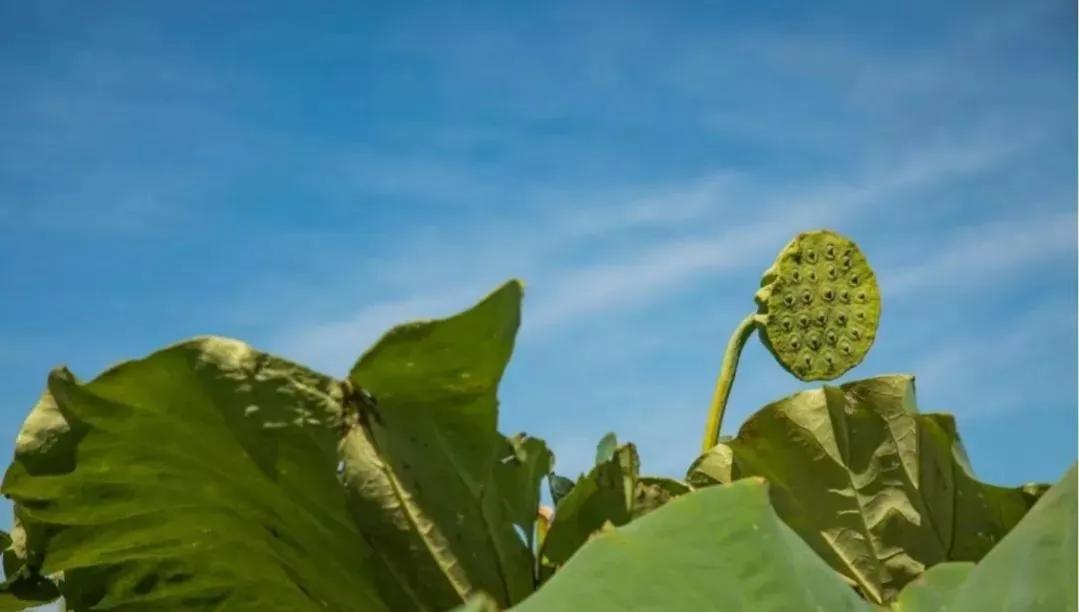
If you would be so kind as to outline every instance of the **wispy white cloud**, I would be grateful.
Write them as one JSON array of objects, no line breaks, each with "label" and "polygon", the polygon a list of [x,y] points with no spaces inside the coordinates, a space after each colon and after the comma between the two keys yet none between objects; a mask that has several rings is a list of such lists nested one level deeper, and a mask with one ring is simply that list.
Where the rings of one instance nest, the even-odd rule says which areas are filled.
[{"label": "wispy white cloud", "polygon": [[377,153],[372,150],[355,150],[347,153],[330,183],[330,189],[352,196],[359,195],[389,196],[421,199],[428,202],[449,203],[473,203],[498,193],[505,180],[489,169],[461,162],[445,156],[415,155],[417,154],[392,156]]},{"label": "wispy white cloud", "polygon": [[[759,264],[793,235],[806,229],[841,224],[848,227],[854,225],[861,211],[873,208],[904,190],[922,188],[985,168],[1005,158],[1007,148],[979,144],[973,147],[935,148],[907,159],[894,161],[886,170],[872,170],[862,177],[804,189],[786,189],[781,195],[765,190],[739,194],[752,199],[742,205],[755,205],[760,220],[741,224],[708,234],[691,231],[676,238],[650,245],[622,261],[581,267],[559,275],[552,288],[544,291],[541,300],[531,313],[530,325],[540,328],[568,321],[573,318],[647,302],[660,295],[668,295],[697,277]],[[692,202],[698,193],[690,189],[684,197]]]},{"label": "wispy white cloud", "polygon": [[725,208],[729,208],[734,203],[729,201],[733,185],[739,180],[735,172],[717,172],[710,175],[676,185],[625,187],[620,188],[621,193],[608,195],[597,194],[590,198],[589,207],[566,212],[560,220],[561,231],[571,238],[586,238],[636,228],[676,228],[692,221],[713,215]]},{"label": "wispy white cloud", "polygon": [[543,291],[530,316],[531,330],[539,330],[600,312],[617,310],[647,302],[661,294],[673,292],[700,275],[744,267],[762,250],[791,235],[790,229],[798,223],[783,218],[720,232],[712,237],[670,240],[643,250],[627,260],[609,264],[582,266],[559,275],[551,288]]},{"label": "wispy white cloud", "polygon": [[926,412],[940,410],[954,412],[962,418],[982,418],[1042,409],[1039,405],[1031,403],[1033,389],[1059,388],[1070,394],[1075,392],[1075,358],[1073,353],[1070,359],[1046,359],[1045,338],[1070,338],[1074,347],[1076,336],[1076,316],[1074,304],[1053,300],[1047,300],[1009,320],[986,329],[975,338],[943,338],[914,360],[912,371],[918,374],[917,382]]},{"label": "wispy white cloud", "polygon": [[76,233],[86,237],[126,238],[136,234],[162,234],[187,226],[205,210],[204,204],[251,164],[257,147],[261,162],[269,157],[263,132],[241,126],[231,114],[251,91],[251,80],[219,66],[200,63],[178,55],[136,27],[101,26],[79,41],[58,41],[35,69],[14,71],[0,118],[0,128],[5,135],[0,144],[0,223],[23,231]]},{"label": "wispy white cloud", "polygon": [[[377,262],[379,267],[393,270],[400,287],[420,287],[364,308],[349,318],[299,325],[279,333],[275,342],[287,354],[336,371],[389,326],[415,318],[427,318],[465,307],[486,290],[474,280],[489,280],[509,255],[522,267],[508,272],[531,281],[523,337],[533,339],[557,327],[600,314],[646,305],[660,299],[672,299],[698,279],[766,263],[777,248],[800,230],[826,226],[856,227],[860,214],[904,193],[930,187],[989,168],[1015,152],[1012,144],[978,139],[971,143],[931,146],[906,157],[872,166],[849,178],[837,178],[827,183],[773,187],[765,180],[738,176],[722,171],[676,185],[669,184],[649,190],[641,197],[601,207],[587,206],[594,194],[565,198],[576,206],[552,210],[526,233],[487,227],[484,240],[473,243],[464,238],[440,243],[430,234],[408,251],[419,249],[432,264],[417,268],[413,258]],[[643,227],[661,227],[667,231],[660,237],[634,241],[634,247],[565,262],[551,256],[576,243],[595,243],[620,237]],[[743,216],[734,220],[718,213],[728,197],[737,199]],[[470,282],[449,273],[453,270],[469,270]],[[549,191],[539,195],[524,193],[520,199],[548,197]],[[453,284],[437,283],[439,277],[454,277]],[[528,244],[528,257],[524,256],[519,244]],[[597,212],[581,215],[581,208]]]},{"label": "wispy white cloud", "polygon": [[1028,266],[1058,259],[1064,255],[1075,256],[1077,247],[1076,232],[1077,219],[1074,213],[1068,212],[993,221],[965,228],[956,233],[956,238],[948,244],[935,243],[927,252],[927,257],[913,265],[881,273],[882,283],[887,286],[890,295],[901,296],[925,289],[946,285],[950,287],[965,287],[984,284],[1016,272]]}]

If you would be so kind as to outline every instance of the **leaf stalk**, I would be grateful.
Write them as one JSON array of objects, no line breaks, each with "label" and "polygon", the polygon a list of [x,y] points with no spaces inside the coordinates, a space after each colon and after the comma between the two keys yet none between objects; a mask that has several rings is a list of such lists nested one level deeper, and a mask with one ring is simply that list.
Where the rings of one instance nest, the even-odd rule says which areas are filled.
[{"label": "leaf stalk", "polygon": [[712,399],[702,445],[702,453],[707,452],[719,442],[720,429],[726,405],[734,380],[741,352],[747,340],[757,328],[760,322],[759,314],[754,313],[746,317],[733,332],[725,351],[721,368]]}]

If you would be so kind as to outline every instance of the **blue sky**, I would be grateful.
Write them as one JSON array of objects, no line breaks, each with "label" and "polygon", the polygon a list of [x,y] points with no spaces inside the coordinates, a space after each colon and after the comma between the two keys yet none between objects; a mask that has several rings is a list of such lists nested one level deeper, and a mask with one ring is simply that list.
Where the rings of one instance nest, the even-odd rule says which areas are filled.
[{"label": "blue sky", "polygon": [[[885,317],[867,361],[840,380],[897,372],[915,373],[922,409],[954,412],[978,475],[1001,484],[1057,479],[1076,457],[1076,15],[1070,2],[1016,3],[711,3],[707,6],[669,3],[415,4],[384,10],[332,3],[193,9],[156,3],[0,2],[0,454],[9,455],[19,424],[40,392],[49,368],[65,363],[86,379],[116,362],[196,334],[225,334],[340,376],[389,325],[461,310],[511,276],[527,281],[523,329],[502,389],[501,429],[544,436],[559,454],[559,470],[574,473],[589,464],[595,443],[607,430],[639,444],[645,471],[679,476],[695,455],[723,345],[732,329],[750,310],[761,271],[799,230],[830,226],[856,239],[879,272]],[[753,340],[745,351],[724,429],[729,434],[758,406],[803,388]]]}]

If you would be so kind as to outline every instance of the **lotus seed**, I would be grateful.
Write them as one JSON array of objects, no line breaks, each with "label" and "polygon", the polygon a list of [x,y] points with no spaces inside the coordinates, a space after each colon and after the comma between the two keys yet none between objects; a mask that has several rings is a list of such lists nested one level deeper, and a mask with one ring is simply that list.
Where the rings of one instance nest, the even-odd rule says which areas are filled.
[{"label": "lotus seed", "polygon": [[834,258],[835,252],[834,245],[828,244],[825,248],[825,257],[829,259]]},{"label": "lotus seed", "polygon": [[842,266],[844,270],[849,270],[852,266],[852,260],[849,255],[843,257],[841,261]]},{"label": "lotus seed", "polygon": [[826,339],[829,344],[835,345],[838,339],[837,334],[832,330],[828,330],[826,333]]},{"label": "lotus seed", "polygon": [[820,348],[820,342],[819,338],[814,335],[809,337],[808,342],[810,348],[815,351]]},{"label": "lotus seed", "polygon": [[799,338],[797,336],[790,338],[789,345],[792,350],[797,351],[801,345]]}]

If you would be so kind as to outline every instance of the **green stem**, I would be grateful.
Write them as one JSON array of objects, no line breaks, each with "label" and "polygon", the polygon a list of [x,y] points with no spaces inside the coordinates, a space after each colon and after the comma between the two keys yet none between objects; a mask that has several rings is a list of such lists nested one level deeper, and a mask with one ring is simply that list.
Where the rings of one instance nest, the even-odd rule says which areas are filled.
[{"label": "green stem", "polygon": [[744,319],[735,330],[728,343],[712,400],[702,446],[702,453],[706,452],[718,443],[721,425],[726,405],[735,376],[740,354],[746,342],[758,325],[758,314],[751,314]]}]

